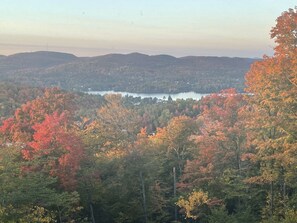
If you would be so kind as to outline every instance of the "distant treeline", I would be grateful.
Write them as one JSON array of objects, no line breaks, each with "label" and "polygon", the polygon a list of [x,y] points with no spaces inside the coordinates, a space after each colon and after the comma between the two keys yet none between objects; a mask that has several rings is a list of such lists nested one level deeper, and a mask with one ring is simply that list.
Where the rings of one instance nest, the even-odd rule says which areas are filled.
[{"label": "distant treeline", "polygon": [[189,57],[177,58],[165,55],[152,56],[136,53],[126,55],[116,54],[112,54],[103,56],[86,58],[80,58],[70,54],[50,52],[37,52],[33,53],[23,53],[0,58],[0,80],[42,87],[58,86],[65,89],[83,91],[90,90],[110,90],[131,92],[138,93],[175,93],[193,91],[199,93],[208,93],[217,92],[223,89],[234,88],[241,92],[244,90],[244,76],[255,59],[241,58],[215,57]]}]

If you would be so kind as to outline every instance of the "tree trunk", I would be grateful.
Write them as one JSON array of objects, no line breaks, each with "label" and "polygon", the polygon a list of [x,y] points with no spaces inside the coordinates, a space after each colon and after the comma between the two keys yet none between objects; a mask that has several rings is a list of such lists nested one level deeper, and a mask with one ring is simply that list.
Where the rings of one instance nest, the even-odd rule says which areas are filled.
[{"label": "tree trunk", "polygon": [[58,214],[59,222],[62,223],[62,218],[60,208],[58,206]]},{"label": "tree trunk", "polygon": [[140,176],[142,191],[143,204],[144,214],[144,218],[145,216],[144,221],[146,223],[147,223],[147,211],[146,202],[145,187],[143,178],[142,171],[140,171]]},{"label": "tree trunk", "polygon": [[271,199],[270,210],[271,218],[273,216],[274,212],[274,185],[272,180],[271,183],[270,187]]},{"label": "tree trunk", "polygon": [[90,205],[89,204],[91,215],[92,223],[96,223],[94,216],[93,207],[93,206],[91,202]]},{"label": "tree trunk", "polygon": [[[173,169],[173,182],[174,194],[174,198],[176,201],[176,170],[174,166]],[[177,220],[177,207],[175,203],[174,210],[174,218],[176,222]]]}]

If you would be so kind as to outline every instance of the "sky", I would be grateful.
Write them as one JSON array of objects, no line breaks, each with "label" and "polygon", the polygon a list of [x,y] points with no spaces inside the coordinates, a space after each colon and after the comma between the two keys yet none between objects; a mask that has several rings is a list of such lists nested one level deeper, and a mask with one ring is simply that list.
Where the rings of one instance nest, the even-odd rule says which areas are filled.
[{"label": "sky", "polygon": [[1,0],[0,15],[0,55],[9,55],[21,52],[44,51],[55,51],[72,53],[78,56],[92,56],[113,53],[125,53],[138,52],[151,55],[162,54],[169,54],[177,57],[193,55],[200,56],[260,57],[273,54],[274,41],[270,39],[270,30],[275,24],[275,20],[282,12],[295,7],[297,0],[151,0],[9,0]]}]

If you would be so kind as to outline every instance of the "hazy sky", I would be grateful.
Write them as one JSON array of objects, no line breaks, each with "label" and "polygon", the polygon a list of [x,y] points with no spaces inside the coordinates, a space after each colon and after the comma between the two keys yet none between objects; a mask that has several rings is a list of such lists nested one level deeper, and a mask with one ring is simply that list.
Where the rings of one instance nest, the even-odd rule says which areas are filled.
[{"label": "hazy sky", "polygon": [[270,39],[269,34],[271,27],[275,25],[276,18],[284,11],[295,6],[297,2],[292,0],[111,0],[1,0],[0,13],[0,54],[8,55],[18,52],[44,50],[69,52],[81,56],[90,56],[111,53],[122,53],[139,52],[149,54],[168,54],[176,56],[197,55],[237,56],[250,57],[260,57],[264,54],[272,55],[273,43]]}]

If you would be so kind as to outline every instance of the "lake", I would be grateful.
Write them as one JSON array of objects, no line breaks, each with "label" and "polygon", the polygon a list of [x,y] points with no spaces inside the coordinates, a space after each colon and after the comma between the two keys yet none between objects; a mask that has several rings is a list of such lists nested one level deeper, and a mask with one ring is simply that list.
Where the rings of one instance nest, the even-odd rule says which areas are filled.
[{"label": "lake", "polygon": [[180,99],[190,99],[199,100],[204,96],[208,95],[209,94],[204,94],[192,92],[185,92],[174,94],[156,93],[151,94],[145,93],[131,93],[127,92],[109,91],[89,91],[86,93],[94,95],[117,94],[121,94],[123,96],[128,96],[144,98],[156,98],[162,100],[167,100],[170,95],[173,100]]}]

